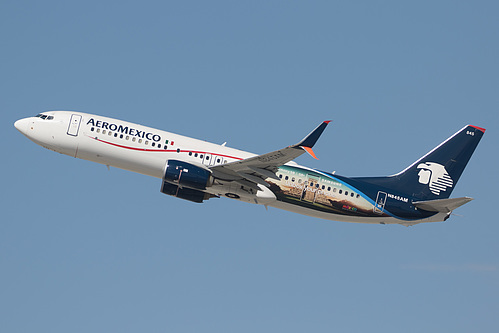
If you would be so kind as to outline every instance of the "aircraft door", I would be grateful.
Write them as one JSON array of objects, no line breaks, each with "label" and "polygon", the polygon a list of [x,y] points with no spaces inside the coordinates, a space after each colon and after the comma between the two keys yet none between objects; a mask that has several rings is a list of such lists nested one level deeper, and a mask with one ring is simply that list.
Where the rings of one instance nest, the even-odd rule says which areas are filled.
[{"label": "aircraft door", "polygon": [[210,165],[220,165],[226,163],[226,160],[222,157],[217,155],[213,155],[212,160]]},{"label": "aircraft door", "polygon": [[67,133],[69,135],[73,136],[77,136],[78,134],[81,121],[82,117],[81,115],[73,114],[71,117],[68,128]]},{"label": "aircraft door", "polygon": [[203,160],[203,164],[208,166],[212,165],[213,161],[213,157],[212,155],[207,153],[207,154],[204,155]]},{"label": "aircraft door", "polygon": [[383,213],[387,197],[387,193],[380,191],[379,191],[377,195],[376,201],[373,209],[374,213],[381,214]]}]

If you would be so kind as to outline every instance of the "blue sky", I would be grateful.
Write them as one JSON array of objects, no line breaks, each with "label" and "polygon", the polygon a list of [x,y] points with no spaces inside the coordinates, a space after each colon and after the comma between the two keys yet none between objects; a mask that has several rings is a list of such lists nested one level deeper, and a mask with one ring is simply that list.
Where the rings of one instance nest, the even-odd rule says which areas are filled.
[{"label": "blue sky", "polygon": [[[499,224],[491,209],[497,205],[499,65],[499,6],[496,1],[344,2],[322,1],[209,2],[115,1],[1,1],[0,6],[0,107],[3,117],[0,145],[5,157],[0,166],[3,175],[2,216],[0,227],[0,331],[5,332],[244,332],[267,331],[362,332],[496,332],[499,324]],[[333,120],[314,149],[320,161],[302,155],[297,163],[349,176],[387,175],[398,172],[468,123],[488,129],[452,195],[475,197],[446,222],[411,227],[353,224],[322,220],[220,198],[198,205],[160,194],[160,180],[56,154],[32,143],[14,129],[14,120],[49,110],[74,110],[114,117],[258,153],[268,152],[297,142],[322,120]]]}]

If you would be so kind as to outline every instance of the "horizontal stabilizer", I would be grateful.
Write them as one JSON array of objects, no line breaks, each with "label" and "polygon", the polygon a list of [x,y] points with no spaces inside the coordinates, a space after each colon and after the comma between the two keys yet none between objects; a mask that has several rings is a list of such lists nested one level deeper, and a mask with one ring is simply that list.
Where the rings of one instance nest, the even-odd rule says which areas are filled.
[{"label": "horizontal stabilizer", "polygon": [[414,206],[420,209],[428,211],[437,212],[448,213],[461,206],[473,200],[473,198],[469,197],[462,197],[460,198],[442,199],[432,200],[413,202]]}]

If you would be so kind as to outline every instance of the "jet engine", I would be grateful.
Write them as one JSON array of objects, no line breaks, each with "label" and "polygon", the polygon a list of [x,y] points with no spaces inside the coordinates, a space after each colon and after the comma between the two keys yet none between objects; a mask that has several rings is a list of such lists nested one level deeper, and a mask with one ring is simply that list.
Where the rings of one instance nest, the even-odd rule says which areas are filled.
[{"label": "jet engine", "polygon": [[170,195],[187,200],[200,203],[214,196],[202,191],[213,184],[213,178],[209,169],[204,167],[178,160],[168,160],[166,164],[164,174],[161,192],[165,194]]}]

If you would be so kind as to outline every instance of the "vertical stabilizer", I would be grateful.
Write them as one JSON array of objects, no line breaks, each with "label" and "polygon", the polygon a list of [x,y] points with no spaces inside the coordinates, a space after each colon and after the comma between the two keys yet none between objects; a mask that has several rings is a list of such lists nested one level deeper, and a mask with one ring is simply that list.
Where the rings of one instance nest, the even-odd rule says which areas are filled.
[{"label": "vertical stabilizer", "polygon": [[404,193],[419,200],[427,200],[444,199],[448,198],[456,185],[462,173],[484,133],[486,129],[470,125],[467,125],[462,129],[402,171],[395,175],[388,177],[380,177],[358,178],[356,179],[369,183],[391,189],[400,193]]}]

